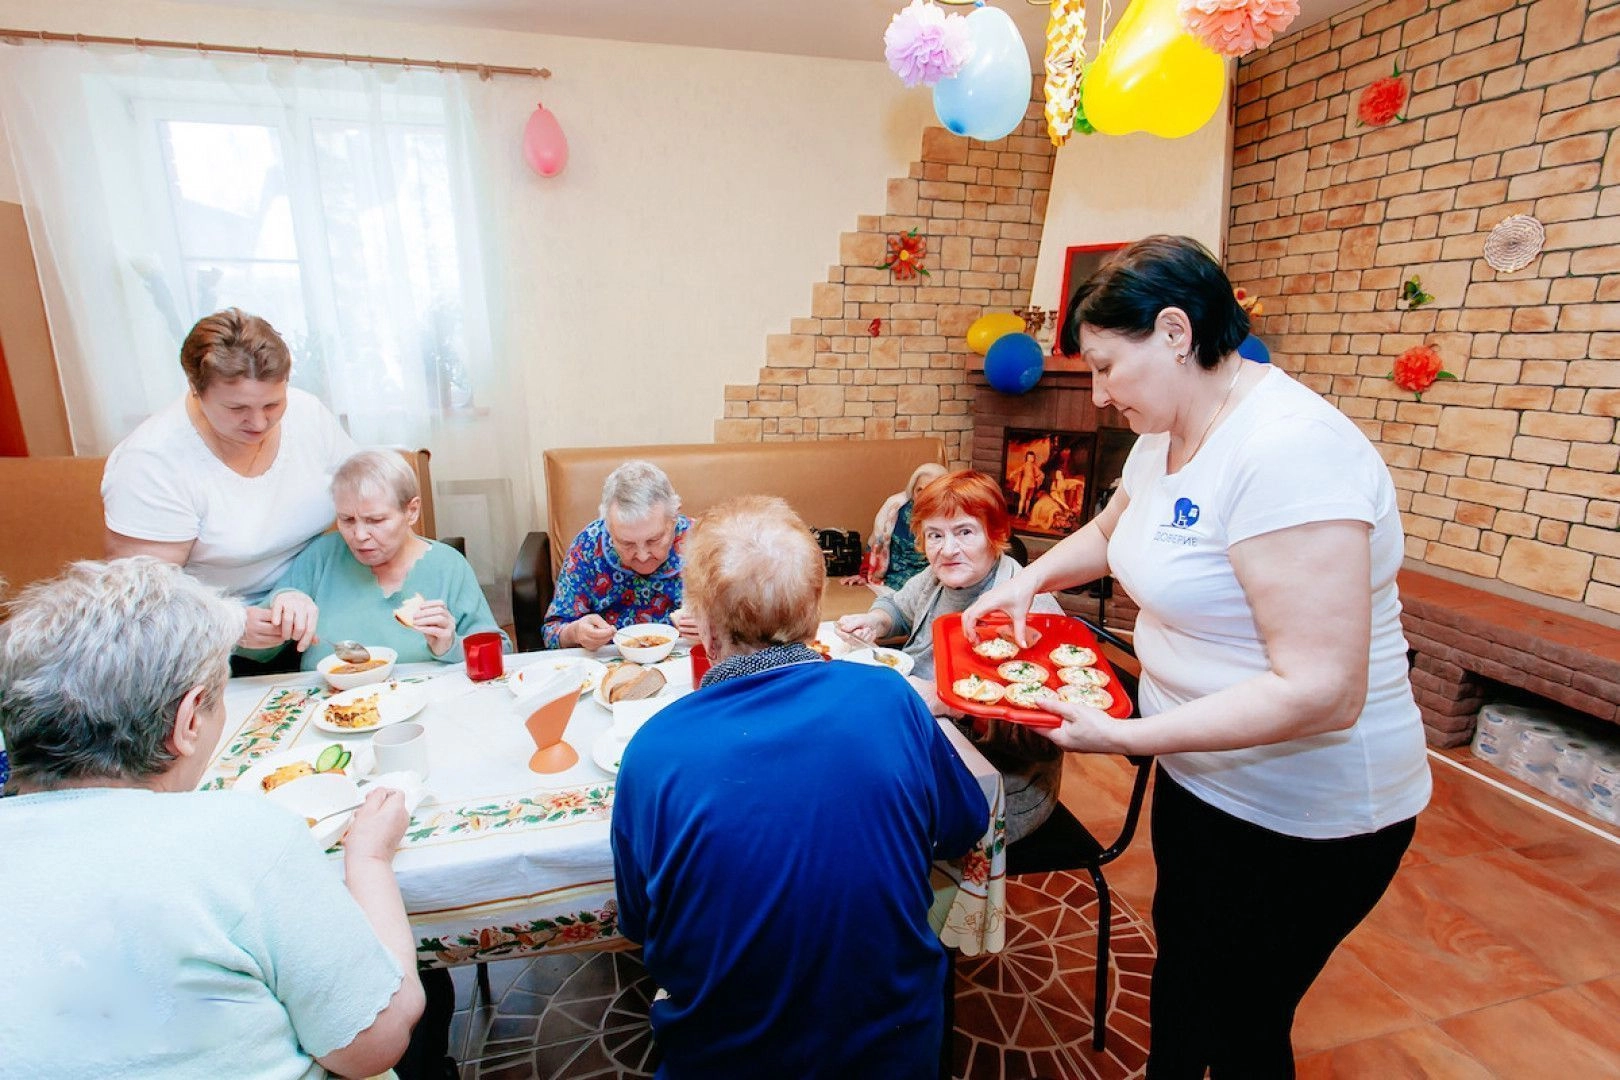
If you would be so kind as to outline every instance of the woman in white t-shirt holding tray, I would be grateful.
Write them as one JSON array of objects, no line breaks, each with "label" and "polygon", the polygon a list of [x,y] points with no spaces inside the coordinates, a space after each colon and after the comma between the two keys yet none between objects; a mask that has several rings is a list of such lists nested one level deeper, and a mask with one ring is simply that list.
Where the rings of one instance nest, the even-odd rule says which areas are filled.
[{"label": "woman in white t-shirt holding tray", "polygon": [[318,398],[288,386],[292,360],[286,344],[266,320],[231,308],[202,318],[186,337],[179,358],[190,388],[183,397],[147,420],[115,448],[108,460],[102,483],[109,558],[147,554],[185,567],[194,576],[243,600],[249,607],[241,649],[272,650],[291,638],[306,646],[310,630],[279,606],[257,607],[297,554],[335,519],[329,483],[337,467],[358,448]]},{"label": "woman in white t-shirt holding tray", "polygon": [[1192,239],[1158,236],[1127,247],[1079,289],[1066,315],[1063,350],[1082,354],[1092,371],[1094,402],[1119,409],[1140,437],[1126,464],[1120,491],[1097,518],[967,610],[965,623],[998,609],[1012,616],[1019,634],[1033,596],[1113,574],[1141,607],[1134,641],[1143,668],[1138,719],[1118,720],[1082,705],[1051,704],[1064,721],[1049,737],[1068,750],[1158,755],[1151,833],[1158,874],[1153,914],[1159,950],[1152,985],[1149,1078],[1293,1076],[1290,1032],[1295,1008],[1338,944],[1372,909],[1392,879],[1431,791],[1421,721],[1411,693],[1396,584],[1404,543],[1393,483],[1379,454],[1348,418],[1281,370],[1246,362],[1235,351],[1250,329],[1229,282],[1209,253]]}]

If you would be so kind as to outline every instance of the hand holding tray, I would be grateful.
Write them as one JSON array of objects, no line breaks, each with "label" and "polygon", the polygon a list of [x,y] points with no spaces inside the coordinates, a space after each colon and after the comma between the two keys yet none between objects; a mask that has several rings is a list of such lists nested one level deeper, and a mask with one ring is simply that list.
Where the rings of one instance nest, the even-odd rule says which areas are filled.
[{"label": "hand holding tray", "polygon": [[[1087,666],[1107,677],[1102,685],[1113,701],[1105,711],[1111,716],[1123,719],[1131,715],[1134,708],[1094,636],[1082,622],[1063,615],[1027,614],[1026,627],[1034,631],[1025,635],[1033,644],[1012,656],[993,659],[979,655],[963,633],[960,613],[940,616],[932,625],[935,658],[936,694],[945,705],[970,715],[1002,719],[1035,727],[1056,727],[1062,722],[1059,716],[1038,708],[1020,707],[1003,699],[987,704],[960,696],[952,686],[959,680],[972,675],[1005,687],[1007,681],[997,669],[1013,660],[1036,663],[1048,673],[1043,684],[1055,691],[1066,684],[1059,674],[1063,668],[1051,655],[1066,646],[1091,650],[1096,660]],[[992,615],[978,623],[980,641],[998,636],[1011,642],[1010,620]]]}]

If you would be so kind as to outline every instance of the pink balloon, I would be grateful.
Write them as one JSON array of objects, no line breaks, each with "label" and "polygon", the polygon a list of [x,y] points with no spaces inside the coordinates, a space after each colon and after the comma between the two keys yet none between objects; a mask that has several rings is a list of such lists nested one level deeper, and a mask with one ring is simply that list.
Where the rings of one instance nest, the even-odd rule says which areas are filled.
[{"label": "pink balloon", "polygon": [[523,153],[527,164],[542,177],[555,177],[566,167],[569,155],[567,140],[555,115],[540,104],[526,123],[523,141]]}]

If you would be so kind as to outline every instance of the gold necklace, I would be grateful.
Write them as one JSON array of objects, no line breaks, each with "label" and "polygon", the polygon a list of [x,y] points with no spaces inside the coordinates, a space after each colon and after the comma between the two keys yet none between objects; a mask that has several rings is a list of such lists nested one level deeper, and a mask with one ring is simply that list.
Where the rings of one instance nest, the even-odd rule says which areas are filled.
[{"label": "gold necklace", "polygon": [[1233,376],[1220,403],[1204,428],[1197,442],[1189,452],[1183,458],[1184,465],[1192,459],[1201,448],[1219,417],[1230,400],[1243,371],[1243,362],[1240,358]]}]

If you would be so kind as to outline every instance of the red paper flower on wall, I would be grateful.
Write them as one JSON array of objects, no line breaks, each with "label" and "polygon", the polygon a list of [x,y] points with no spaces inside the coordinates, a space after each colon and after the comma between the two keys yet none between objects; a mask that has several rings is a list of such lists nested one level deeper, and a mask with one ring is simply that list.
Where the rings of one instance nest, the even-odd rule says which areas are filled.
[{"label": "red paper flower on wall", "polygon": [[1404,121],[1405,117],[1400,115],[1408,100],[1408,86],[1396,62],[1392,76],[1377,79],[1363,90],[1357,106],[1358,126],[1383,126],[1392,120]]},{"label": "red paper flower on wall", "polygon": [[1432,346],[1418,345],[1407,350],[1395,359],[1392,373],[1386,377],[1403,390],[1412,392],[1417,400],[1421,402],[1421,395],[1438,380],[1455,380],[1456,376],[1442,369],[1442,361],[1437,351]]},{"label": "red paper flower on wall", "polygon": [[918,228],[914,228],[908,232],[890,236],[887,241],[887,257],[878,267],[889,269],[896,280],[910,280],[919,274],[925,277],[931,276],[924,264],[926,253],[926,239],[920,236]]}]

